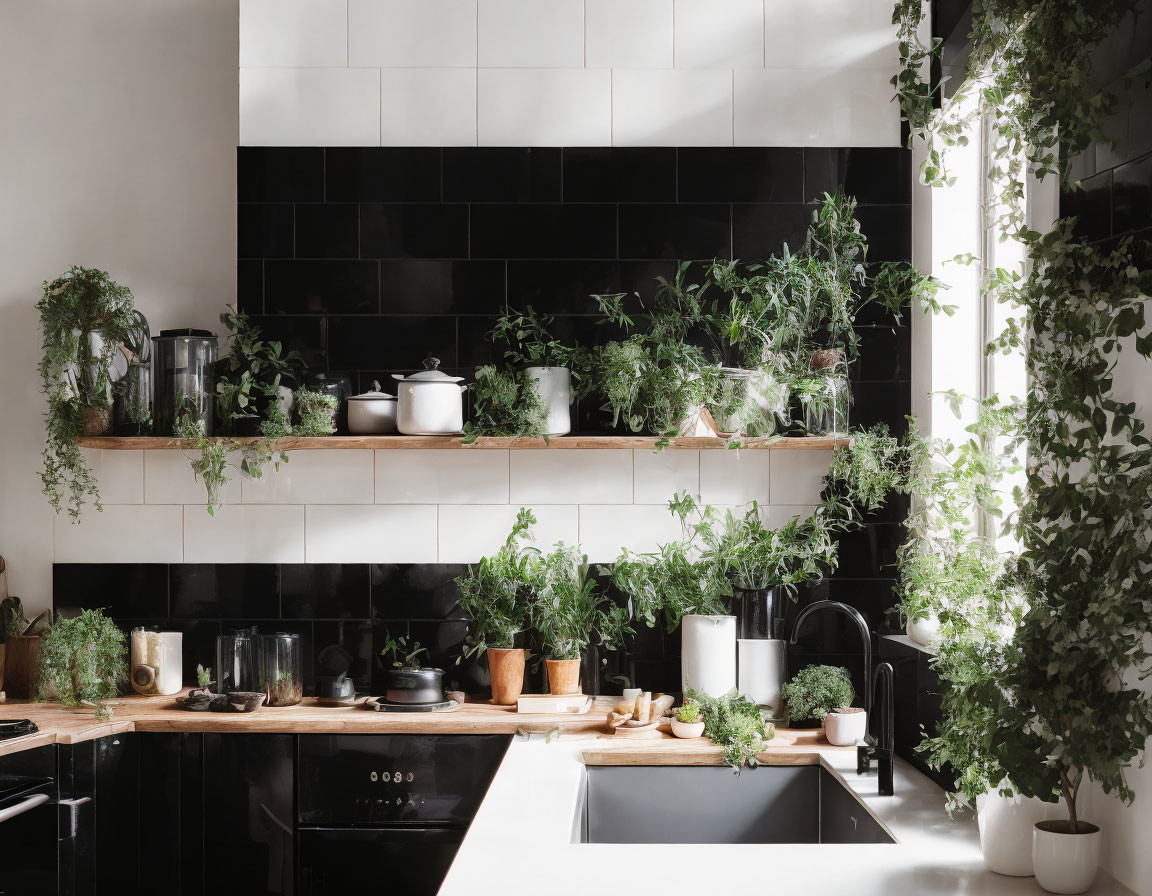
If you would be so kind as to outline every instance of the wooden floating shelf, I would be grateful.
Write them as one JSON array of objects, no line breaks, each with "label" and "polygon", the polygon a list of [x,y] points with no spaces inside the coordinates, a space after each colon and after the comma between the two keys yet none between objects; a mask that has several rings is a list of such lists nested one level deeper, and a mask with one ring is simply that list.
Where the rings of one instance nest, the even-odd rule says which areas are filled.
[{"label": "wooden floating shelf", "polygon": [[[543,439],[482,437],[467,445],[458,437],[388,435],[374,436],[287,437],[276,441],[276,447],[283,450],[352,449],[386,450],[391,449],[475,450],[494,449],[532,450],[543,449],[655,449],[659,438],[652,436],[568,436],[552,438],[546,443]],[[82,447],[104,450],[141,450],[192,449],[194,442],[164,437],[102,437],[81,437],[78,442]],[[850,437],[805,437],[760,438],[743,440],[741,448],[760,450],[829,450],[850,445]],[[723,449],[729,446],[725,439],[713,437],[679,437],[671,439],[665,447],[672,449]],[[254,438],[234,440],[241,443],[258,441]]]}]

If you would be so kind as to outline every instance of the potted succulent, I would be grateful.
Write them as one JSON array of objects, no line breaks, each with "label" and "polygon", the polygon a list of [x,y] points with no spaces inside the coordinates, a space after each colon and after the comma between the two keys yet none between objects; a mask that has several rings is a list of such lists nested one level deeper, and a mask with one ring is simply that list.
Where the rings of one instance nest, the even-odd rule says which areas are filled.
[{"label": "potted succulent", "polygon": [[388,702],[403,704],[425,704],[440,703],[444,701],[443,670],[424,666],[418,657],[429,652],[416,641],[409,645],[405,637],[394,639],[388,636],[381,650],[381,657],[391,661],[386,673],[385,698]]},{"label": "potted succulent", "polygon": [[671,723],[671,728],[674,735],[679,738],[695,738],[703,735],[705,727],[701,705],[696,700],[686,699],[674,714]]},{"label": "potted succulent", "polygon": [[800,670],[783,688],[783,697],[793,727],[817,727],[822,723],[826,715],[836,708],[850,706],[855,695],[848,671],[842,667],[823,665],[813,665]]},{"label": "potted succulent", "polygon": [[518,638],[530,627],[532,587],[537,551],[521,544],[536,521],[531,511],[521,507],[516,521],[504,544],[492,555],[484,558],[455,581],[460,590],[458,605],[470,619],[469,633],[464,649],[464,656],[486,654],[492,685],[492,701],[499,705],[513,705],[522,692],[527,651],[517,645]]},{"label": "potted succulent", "polygon": [[112,714],[103,701],[118,696],[128,679],[128,661],[126,635],[100,610],[84,610],[78,616],[68,619],[58,618],[41,637],[37,697],[38,701],[57,701],[68,707],[86,707],[94,709],[97,720],[107,718]]},{"label": "potted succulent", "polygon": [[[552,315],[537,315],[529,305],[523,312],[510,310],[500,317],[488,335],[489,340],[505,346],[504,359],[525,376],[521,381],[537,396],[539,406],[544,409],[543,435],[552,436],[565,435],[571,431],[570,407],[572,402],[572,362],[577,350],[556,339],[549,330],[555,322]],[[510,381],[521,380],[519,376],[512,376]]]}]

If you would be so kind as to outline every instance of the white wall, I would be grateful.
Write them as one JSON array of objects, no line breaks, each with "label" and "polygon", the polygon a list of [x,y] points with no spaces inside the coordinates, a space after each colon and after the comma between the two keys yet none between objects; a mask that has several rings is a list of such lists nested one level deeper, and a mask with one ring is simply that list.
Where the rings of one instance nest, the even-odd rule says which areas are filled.
[{"label": "white wall", "polygon": [[891,146],[899,144],[899,118],[889,81],[898,60],[890,0],[550,0],[240,0],[240,140],[245,145],[669,145]]}]

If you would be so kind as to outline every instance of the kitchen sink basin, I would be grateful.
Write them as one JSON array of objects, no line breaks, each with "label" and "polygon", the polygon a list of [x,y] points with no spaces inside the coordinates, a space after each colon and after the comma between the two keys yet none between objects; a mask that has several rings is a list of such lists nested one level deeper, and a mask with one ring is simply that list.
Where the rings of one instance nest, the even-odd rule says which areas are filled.
[{"label": "kitchen sink basin", "polygon": [[738,776],[728,767],[674,766],[588,766],[584,816],[577,819],[579,841],[590,843],[719,843],[742,844],[793,843],[896,843],[885,827],[836,776],[821,766],[788,767],[762,766],[743,770]]}]

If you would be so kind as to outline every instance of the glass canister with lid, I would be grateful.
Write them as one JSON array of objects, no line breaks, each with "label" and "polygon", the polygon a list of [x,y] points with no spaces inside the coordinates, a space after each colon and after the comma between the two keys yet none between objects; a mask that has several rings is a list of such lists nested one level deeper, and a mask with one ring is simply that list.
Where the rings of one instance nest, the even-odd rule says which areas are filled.
[{"label": "glass canister with lid", "polygon": [[259,641],[255,629],[241,629],[229,634],[217,636],[217,676],[219,693],[238,692],[255,692],[260,690],[260,662]]},{"label": "glass canister with lid", "polygon": [[216,400],[215,367],[217,356],[217,338],[211,332],[203,330],[185,329],[181,330],[163,330],[160,335],[152,338],[153,346],[154,430],[156,435],[172,436],[177,423],[183,418],[199,426],[205,435],[213,435],[214,413]]},{"label": "glass canister with lid", "polygon": [[270,707],[295,705],[301,702],[303,694],[302,657],[301,636],[295,633],[278,632],[261,635],[260,666],[261,681],[259,689],[267,695],[265,705]]}]

